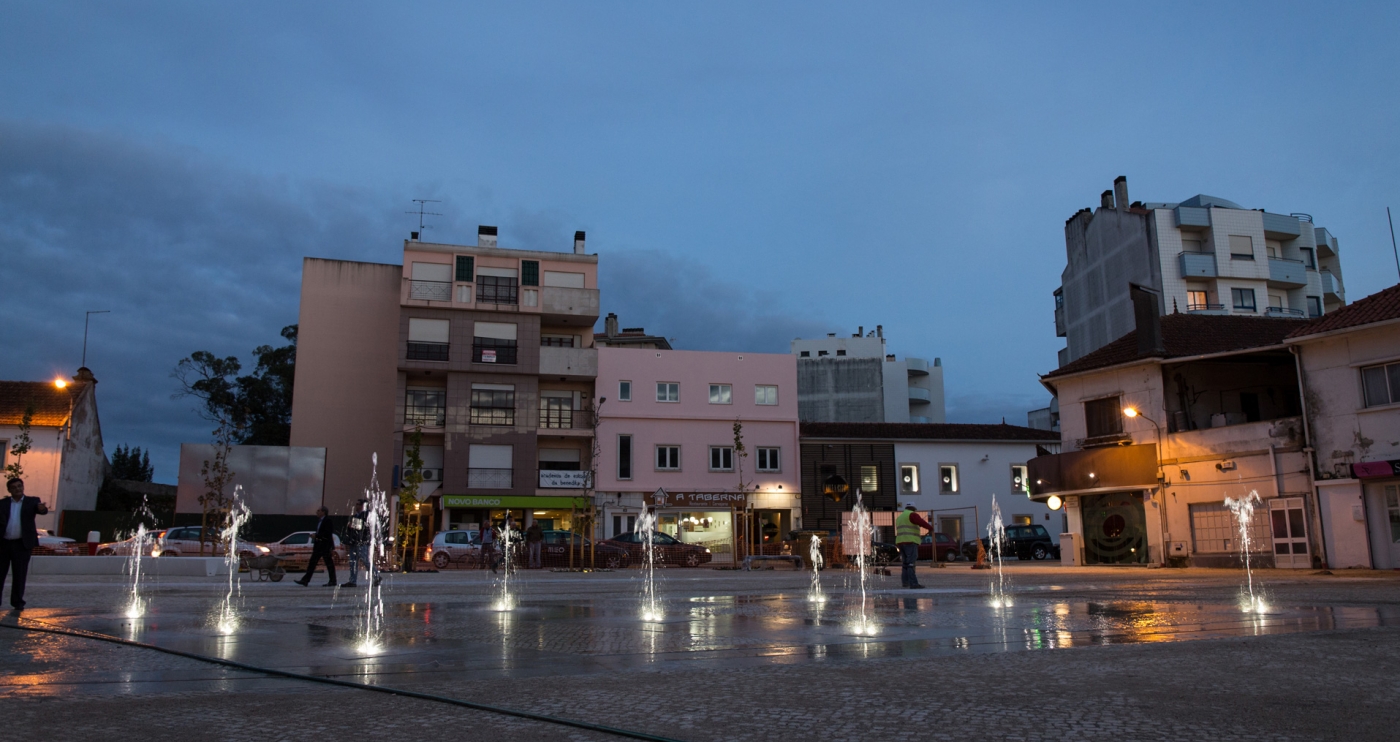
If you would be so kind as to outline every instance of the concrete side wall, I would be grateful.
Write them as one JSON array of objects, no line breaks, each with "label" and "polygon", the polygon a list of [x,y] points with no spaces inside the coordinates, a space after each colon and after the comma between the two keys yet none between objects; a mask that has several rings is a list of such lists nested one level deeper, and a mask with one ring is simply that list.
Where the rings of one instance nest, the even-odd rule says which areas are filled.
[{"label": "concrete side wall", "polygon": [[[906,363],[902,361],[884,361],[882,367],[883,422],[904,423],[909,422],[913,406],[910,402],[909,393],[910,382]],[[921,409],[930,405],[919,405]]]},{"label": "concrete side wall", "polygon": [[1132,330],[1135,324],[1129,289],[1129,282],[1155,287],[1161,285],[1161,269],[1149,239],[1147,214],[1098,208],[1091,218],[1081,214],[1066,225],[1067,266],[1062,275],[1062,282],[1069,353],[1065,362],[1076,360]]},{"label": "concrete side wall", "polygon": [[809,359],[798,358],[797,363],[797,380],[799,399],[799,418],[806,421],[837,422],[884,422],[883,360],[875,358]]},{"label": "concrete side wall", "polygon": [[371,455],[379,454],[381,486],[389,483],[394,451],[393,427],[400,325],[399,292],[403,274],[401,266],[308,258],[304,260],[298,343],[298,365],[294,392],[291,445],[326,449],[325,503],[333,513],[346,513],[371,479]]},{"label": "concrete side wall", "polygon": [[[326,452],[324,448],[273,446],[235,446],[230,449],[227,464],[234,478],[225,495],[231,495],[236,491],[255,515],[312,515],[323,504]],[[214,460],[215,451],[214,445],[184,443],[181,447],[176,507],[177,513],[197,513],[203,510],[198,500],[206,491],[201,471],[205,462]]]},{"label": "concrete side wall", "polygon": [[1400,405],[1366,408],[1361,386],[1360,367],[1400,360],[1400,326],[1392,325],[1380,328],[1361,329],[1334,337],[1305,341],[1300,345],[1307,406],[1317,453],[1320,477],[1341,475],[1349,476],[1349,464],[1400,459]]},{"label": "concrete side wall", "polygon": [[57,510],[95,510],[97,494],[103,482],[108,464],[104,450],[96,399],[96,382],[78,383],[81,388],[75,396],[69,430],[63,444],[63,452],[57,486]]}]

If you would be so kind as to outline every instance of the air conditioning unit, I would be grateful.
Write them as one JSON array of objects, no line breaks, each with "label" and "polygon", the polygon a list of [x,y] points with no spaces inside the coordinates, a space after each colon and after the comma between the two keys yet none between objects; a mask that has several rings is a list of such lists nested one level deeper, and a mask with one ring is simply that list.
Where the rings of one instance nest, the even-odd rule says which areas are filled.
[{"label": "air conditioning unit", "polygon": [[424,481],[441,481],[442,475],[440,469],[424,469],[421,470]]}]

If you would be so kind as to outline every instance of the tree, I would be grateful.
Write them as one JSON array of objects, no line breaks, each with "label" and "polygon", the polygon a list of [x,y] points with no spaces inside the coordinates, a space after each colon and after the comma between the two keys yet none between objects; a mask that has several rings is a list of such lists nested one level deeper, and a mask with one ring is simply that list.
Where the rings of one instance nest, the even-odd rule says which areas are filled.
[{"label": "tree", "polygon": [[227,459],[234,440],[239,434],[241,429],[233,422],[223,418],[213,432],[214,460],[206,460],[202,463],[201,474],[205,487],[205,492],[197,498],[201,506],[201,522],[200,555],[203,556],[205,540],[212,522],[222,526],[230,510],[231,499],[226,489],[232,482],[235,476],[228,466]]},{"label": "tree", "polygon": [[[402,478],[402,485],[399,489],[398,496],[400,515],[397,533],[403,556],[403,570],[411,573],[416,558],[417,538],[421,525],[415,516],[411,522],[409,518],[410,508],[419,504],[418,497],[419,489],[424,480],[421,453],[422,432],[419,424],[409,438],[410,447],[406,450],[404,472]],[[414,552],[410,557],[408,541],[411,536],[414,540]]]},{"label": "tree", "polygon": [[[757,491],[757,486],[745,480],[743,462],[749,456],[744,442],[742,421],[736,418],[733,427],[733,454],[735,459],[734,463],[738,478],[737,491],[745,495],[745,501],[743,535],[745,546],[745,551],[751,553],[751,549],[757,544],[753,543],[753,532],[756,531],[752,504],[747,495],[752,491]],[[738,558],[736,549],[736,559]]]},{"label": "tree", "polygon": [[26,408],[18,428],[18,432],[11,445],[10,454],[15,457],[14,461],[4,467],[5,476],[7,481],[22,478],[24,473],[22,465],[22,457],[29,452],[31,445],[30,431],[35,410],[32,402]]},{"label": "tree", "polygon": [[110,477],[116,480],[143,482],[153,482],[153,468],[150,462],[148,450],[144,453],[140,447],[119,446],[114,449],[110,462],[111,466]]},{"label": "tree", "polygon": [[235,429],[234,445],[259,445],[284,446],[289,444],[292,398],[294,383],[298,325],[288,325],[280,333],[289,343],[281,348],[263,344],[252,351],[258,362],[252,373],[239,376],[243,366],[236,356],[220,358],[207,351],[196,351],[178,363],[172,374],[182,387],[175,397],[193,397],[202,401],[201,417],[216,424],[231,423]]}]

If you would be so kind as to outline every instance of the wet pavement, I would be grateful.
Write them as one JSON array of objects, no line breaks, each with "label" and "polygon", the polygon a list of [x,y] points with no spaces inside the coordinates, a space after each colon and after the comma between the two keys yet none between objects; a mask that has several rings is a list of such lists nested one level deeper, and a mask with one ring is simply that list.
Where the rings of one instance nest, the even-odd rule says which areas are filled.
[{"label": "wet pavement", "polygon": [[[689,739],[765,738],[763,728],[818,732],[827,738],[858,738],[888,722],[877,710],[906,693],[918,707],[957,701],[988,713],[1018,695],[1028,709],[1054,686],[1061,702],[1119,672],[1124,651],[1142,658],[1135,671],[1156,677],[1158,668],[1193,656],[1195,670],[1145,686],[1116,688],[1136,702],[1167,701],[1151,687],[1187,683],[1234,653],[1310,653],[1322,643],[1368,647],[1357,657],[1331,651],[1323,662],[1273,669],[1279,677],[1294,672],[1306,680],[1270,688],[1295,697],[1279,711],[1284,731],[1303,729],[1289,715],[1317,697],[1316,679],[1344,665],[1395,653],[1400,633],[1400,576],[1384,573],[1316,574],[1269,570],[1260,575],[1270,610],[1248,615],[1239,608],[1241,573],[1213,570],[1073,569],[1031,564],[1011,566],[1011,606],[994,606],[988,596],[988,575],[962,567],[920,570],[925,591],[901,590],[896,576],[873,579],[863,608],[853,573],[824,573],[825,603],[809,601],[807,574],[783,571],[664,570],[660,589],[666,600],[663,620],[641,621],[638,572],[519,574],[517,608],[495,612],[490,575],[478,571],[388,576],[384,582],[385,631],[375,652],[360,652],[363,591],[242,581],[238,628],[223,636],[211,618],[226,586],[217,579],[152,579],[146,614],[136,620],[124,617],[127,594],[120,578],[49,577],[32,584],[22,623],[84,630],[262,667],[479,700]],[[496,729],[502,739],[539,737],[541,725],[431,704],[283,679],[90,640],[0,629],[0,699],[39,718],[54,702],[110,709],[110,701],[159,705],[206,714],[241,707],[277,731],[316,715],[271,699],[315,697],[312,708],[350,704],[378,709],[376,719],[418,724],[436,714]],[[962,725],[981,737],[1116,737],[1069,723],[1078,713],[1060,706],[1029,733],[1011,734],[998,714],[936,719],[910,739],[933,738]],[[1354,737],[1368,738],[1369,722],[1398,721],[1394,675],[1379,692],[1390,710],[1376,715],[1346,713]],[[841,690],[830,702],[864,725],[847,729],[825,704],[799,712],[833,687]],[[1035,680],[1007,678],[1007,691],[993,677],[1014,665],[1027,665]],[[211,738],[246,738],[246,725],[211,730]],[[1181,735],[1218,738],[1224,727],[1209,724]],[[351,722],[332,713],[322,721],[330,730]],[[605,738],[549,727],[550,736]],[[1365,675],[1351,671],[1338,682],[1364,685]],[[1076,676],[1074,668],[1106,662],[1111,666]],[[1246,671],[1216,668],[1246,681]],[[980,699],[970,690],[991,683]],[[1226,695],[1247,689],[1226,685]]]}]

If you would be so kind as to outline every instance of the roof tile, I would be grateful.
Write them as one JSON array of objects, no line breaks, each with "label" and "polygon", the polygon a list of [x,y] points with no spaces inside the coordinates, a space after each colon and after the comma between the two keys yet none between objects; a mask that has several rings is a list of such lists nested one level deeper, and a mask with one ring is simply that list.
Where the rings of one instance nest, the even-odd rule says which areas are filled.
[{"label": "roof tile", "polygon": [[1163,342],[1167,354],[1139,355],[1135,330],[1099,349],[1047,374],[1042,378],[1053,378],[1100,368],[1104,368],[1142,359],[1188,357],[1279,345],[1289,334],[1311,325],[1313,321],[1262,317],[1183,314],[1175,313],[1161,317]]},{"label": "roof tile", "polygon": [[33,426],[54,427],[62,425],[67,419],[71,411],[72,393],[77,387],[71,384],[64,389],[58,389],[51,382],[5,381],[0,380],[0,425],[19,425],[26,410],[31,404],[34,409]]},{"label": "roof tile", "polygon": [[1288,336],[1289,338],[1300,337],[1370,324],[1400,318],[1400,285],[1396,285],[1371,295],[1333,312],[1326,314],[1304,327],[1297,329]]}]

